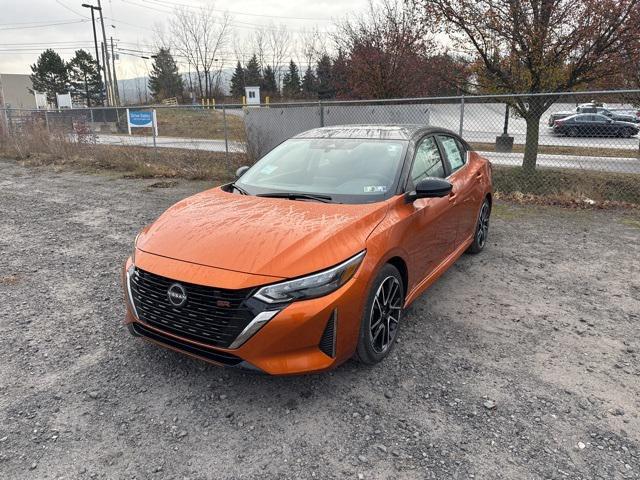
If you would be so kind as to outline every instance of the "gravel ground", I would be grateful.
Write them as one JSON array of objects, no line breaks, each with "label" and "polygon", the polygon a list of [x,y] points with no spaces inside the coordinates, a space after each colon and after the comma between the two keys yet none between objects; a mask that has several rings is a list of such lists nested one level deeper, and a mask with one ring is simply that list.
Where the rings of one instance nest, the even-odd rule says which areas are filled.
[{"label": "gravel ground", "polygon": [[49,479],[102,478],[249,479],[320,478],[591,479],[640,478],[640,336],[640,219],[636,213],[581,211],[496,204],[490,243],[483,254],[464,257],[406,313],[395,353],[381,365],[366,368],[351,361],[329,374],[276,378],[217,368],[131,338],[121,323],[124,308],[118,272],[138,229],[175,201],[207,187],[204,182],[134,180],[21,167],[12,162],[0,161],[0,424],[0,478]]}]

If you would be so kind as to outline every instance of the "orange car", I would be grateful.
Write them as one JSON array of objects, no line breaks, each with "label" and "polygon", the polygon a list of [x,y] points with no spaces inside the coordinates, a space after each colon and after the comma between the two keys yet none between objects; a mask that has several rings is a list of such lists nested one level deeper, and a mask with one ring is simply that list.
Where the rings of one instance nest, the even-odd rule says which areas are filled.
[{"label": "orange car", "polygon": [[133,254],[126,262],[123,273],[127,305],[125,322],[132,333],[152,342],[223,366],[238,366],[278,375],[325,371],[353,357],[369,365],[381,361],[392,350],[400,328],[402,311],[466,251],[477,253],[486,245],[492,199],[491,163],[473,151],[465,141],[450,131],[419,126],[369,126],[326,127],[308,131],[280,144],[250,168],[241,167],[236,182],[199,193],[172,206],[137,236]]}]

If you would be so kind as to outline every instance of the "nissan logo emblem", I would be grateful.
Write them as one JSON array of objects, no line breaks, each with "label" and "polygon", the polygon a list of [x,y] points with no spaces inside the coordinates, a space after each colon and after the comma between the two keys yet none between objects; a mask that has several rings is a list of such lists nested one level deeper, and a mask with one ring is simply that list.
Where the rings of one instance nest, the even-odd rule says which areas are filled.
[{"label": "nissan logo emblem", "polygon": [[174,283],[168,288],[167,292],[167,296],[169,301],[173,306],[178,307],[182,307],[187,301],[187,293],[185,289],[182,285],[178,283]]}]

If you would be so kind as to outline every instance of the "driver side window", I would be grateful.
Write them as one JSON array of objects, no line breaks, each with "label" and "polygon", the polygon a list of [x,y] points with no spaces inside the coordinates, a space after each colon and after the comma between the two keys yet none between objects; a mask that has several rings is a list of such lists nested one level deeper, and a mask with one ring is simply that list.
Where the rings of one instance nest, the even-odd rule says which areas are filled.
[{"label": "driver side window", "polygon": [[410,179],[414,187],[420,181],[428,177],[432,177],[445,178],[445,172],[439,150],[434,137],[428,137],[421,142],[416,150],[415,156],[410,175]]}]

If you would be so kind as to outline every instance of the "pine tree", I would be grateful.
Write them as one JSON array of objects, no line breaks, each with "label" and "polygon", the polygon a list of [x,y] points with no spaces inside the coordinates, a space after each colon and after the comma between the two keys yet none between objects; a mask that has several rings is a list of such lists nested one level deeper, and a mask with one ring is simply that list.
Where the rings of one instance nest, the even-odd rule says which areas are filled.
[{"label": "pine tree", "polygon": [[262,76],[259,62],[255,53],[251,58],[247,64],[245,72],[245,86],[260,86],[262,82]]},{"label": "pine tree", "polygon": [[332,65],[331,58],[325,54],[320,59],[317,64],[317,93],[319,99],[332,99],[335,95],[333,88],[331,77],[331,69]]},{"label": "pine tree", "polygon": [[331,90],[336,98],[349,98],[351,92],[349,88],[348,74],[349,70],[346,57],[340,49],[338,54],[334,60],[331,69]]},{"label": "pine tree", "polygon": [[311,66],[309,65],[304,75],[302,82],[302,90],[305,96],[309,98],[317,97],[318,84],[316,76]]},{"label": "pine tree", "polygon": [[161,100],[174,97],[182,97],[183,93],[183,81],[178,69],[177,65],[169,49],[161,47],[154,59],[148,82],[149,89],[152,95],[155,100]]},{"label": "pine tree", "polygon": [[60,56],[53,49],[46,49],[39,57],[36,63],[31,66],[32,73],[30,77],[32,84],[32,92],[36,92],[45,93],[48,103],[57,105],[56,93],[67,93],[69,90],[69,79],[67,66]]},{"label": "pine tree", "polygon": [[295,98],[299,96],[301,89],[301,85],[299,73],[298,68],[294,61],[291,59],[288,72],[284,75],[283,79],[283,83],[282,92],[284,97],[291,98]]},{"label": "pine tree", "polygon": [[231,83],[230,92],[231,96],[235,98],[239,98],[245,95],[245,71],[242,66],[239,60],[234,72],[231,78]]},{"label": "pine tree", "polygon": [[268,65],[264,70],[263,78],[261,87],[263,91],[265,96],[273,97],[278,95],[278,89],[275,76],[275,72],[273,68]]},{"label": "pine tree", "polygon": [[81,103],[89,107],[102,104],[102,83],[100,74],[98,70],[98,65],[89,52],[81,49],[76,51],[74,56],[68,65],[68,69],[72,96],[76,102]]}]

